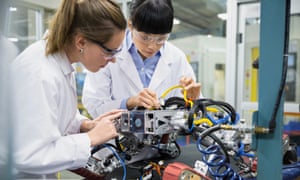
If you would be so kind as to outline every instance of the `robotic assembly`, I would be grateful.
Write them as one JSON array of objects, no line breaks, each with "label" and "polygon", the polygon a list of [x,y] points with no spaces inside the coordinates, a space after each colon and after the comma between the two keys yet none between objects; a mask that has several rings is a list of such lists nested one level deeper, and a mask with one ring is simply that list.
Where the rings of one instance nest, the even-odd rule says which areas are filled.
[{"label": "robotic assembly", "polygon": [[[200,99],[191,101],[184,98],[173,97],[161,102],[161,108],[154,110],[146,110],[140,109],[124,112],[120,118],[116,120],[116,126],[120,135],[112,142],[99,146],[93,148],[88,162],[86,166],[72,171],[88,179],[104,179],[108,174],[113,173],[115,169],[122,169],[123,175],[122,179],[126,180],[126,168],[136,168],[139,175],[136,179],[146,180],[151,179],[161,179],[165,180],[176,179],[190,180],[211,179],[255,179],[256,175],[257,158],[255,151],[251,149],[251,134],[258,133],[268,133],[268,128],[253,127],[245,124],[233,107],[229,103],[207,99]],[[180,162],[176,162],[177,157],[181,155],[181,148],[176,140],[178,136],[192,136],[195,140],[195,145],[199,155],[195,158],[195,165],[192,167]],[[287,136],[283,137],[284,155],[283,164],[292,164],[297,162],[297,157],[295,146],[292,146]],[[137,167],[135,164],[142,161],[145,165]],[[175,160],[170,164],[165,163],[169,158]],[[153,178],[154,173],[158,178]]]}]

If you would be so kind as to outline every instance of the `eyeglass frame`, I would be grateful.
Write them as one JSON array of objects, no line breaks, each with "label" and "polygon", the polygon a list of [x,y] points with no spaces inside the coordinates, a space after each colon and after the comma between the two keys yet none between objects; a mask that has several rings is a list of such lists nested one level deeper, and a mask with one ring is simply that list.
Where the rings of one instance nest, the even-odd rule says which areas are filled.
[{"label": "eyeglass frame", "polygon": [[[139,37],[141,41],[142,41],[147,44],[155,42],[155,44],[159,45],[163,45],[168,39],[170,34],[169,33],[163,36],[166,36],[162,38],[164,39],[162,40],[158,40],[163,37],[154,37],[150,35],[144,35],[144,36],[143,38],[141,34],[140,36],[140,32],[133,28],[132,32],[133,30],[132,34],[137,34],[137,37]],[[133,32],[135,31],[136,33]]]},{"label": "eyeglass frame", "polygon": [[105,59],[113,59],[116,55],[122,51],[122,45],[120,48],[116,49],[112,49],[108,48],[102,43],[98,41],[94,40],[89,39],[91,40],[90,41],[96,44],[102,48],[105,52],[104,51],[105,56],[104,54]]}]

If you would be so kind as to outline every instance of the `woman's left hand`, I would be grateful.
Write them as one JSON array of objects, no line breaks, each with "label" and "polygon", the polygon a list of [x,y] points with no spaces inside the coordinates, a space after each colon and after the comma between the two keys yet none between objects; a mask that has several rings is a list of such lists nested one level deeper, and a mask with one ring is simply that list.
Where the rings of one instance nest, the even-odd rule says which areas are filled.
[{"label": "woman's left hand", "polygon": [[182,85],[187,92],[187,98],[190,99],[194,100],[199,98],[200,97],[201,85],[200,83],[196,83],[192,78],[188,77],[182,77],[180,80],[179,84]]}]

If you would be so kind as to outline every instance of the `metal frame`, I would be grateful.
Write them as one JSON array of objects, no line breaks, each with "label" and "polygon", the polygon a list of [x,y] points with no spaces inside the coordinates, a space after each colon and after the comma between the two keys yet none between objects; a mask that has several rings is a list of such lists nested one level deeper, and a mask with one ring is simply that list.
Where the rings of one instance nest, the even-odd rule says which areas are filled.
[{"label": "metal frame", "polygon": [[[259,126],[268,127],[268,124],[271,118],[278,94],[283,69],[282,67],[284,56],[286,18],[285,20],[287,1],[277,0],[270,1],[266,0],[261,0],[261,15],[260,38],[260,50],[259,85],[258,124]],[[283,109],[283,99],[281,96],[281,102],[277,113],[276,122],[277,126],[275,129],[274,133],[263,136],[258,136],[257,139],[258,171],[258,179],[282,179],[282,154],[283,150],[282,145]]]},{"label": "metal frame", "polygon": [[[286,1],[278,0],[271,1],[263,0],[260,2],[262,6],[261,7],[260,52],[260,60],[261,62],[259,72],[259,103],[244,103],[245,107],[241,107],[241,98],[237,95],[240,88],[236,82],[239,81],[238,74],[238,63],[243,63],[238,61],[238,47],[237,38],[239,23],[239,5],[246,3],[254,3],[258,1],[250,1],[228,0],[227,40],[226,80],[226,101],[237,107],[238,112],[249,108],[253,110],[258,109],[256,125],[260,126],[267,127],[273,110],[278,92],[282,71],[283,52],[284,38],[283,29],[285,26],[284,15],[285,17],[285,5]],[[283,103],[281,103],[276,119],[277,125],[274,134],[270,134],[262,136],[256,136],[254,147],[257,147],[258,157],[258,175],[257,179],[282,179],[282,139]],[[285,104],[285,108],[290,111],[299,111],[291,104]]]}]

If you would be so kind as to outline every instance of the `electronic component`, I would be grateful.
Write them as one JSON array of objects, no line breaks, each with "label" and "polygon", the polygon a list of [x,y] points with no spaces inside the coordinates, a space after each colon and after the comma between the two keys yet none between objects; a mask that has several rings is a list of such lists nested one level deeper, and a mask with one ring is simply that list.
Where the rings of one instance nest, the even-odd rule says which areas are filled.
[{"label": "electronic component", "polygon": [[144,111],[138,110],[131,111],[125,112],[121,115],[119,122],[119,132],[126,132],[137,133],[157,135],[168,134],[178,130],[179,129],[187,129],[188,125],[187,120],[188,112],[184,110],[146,110]]}]

